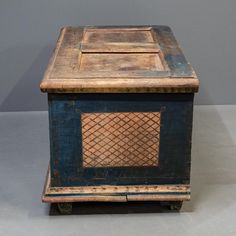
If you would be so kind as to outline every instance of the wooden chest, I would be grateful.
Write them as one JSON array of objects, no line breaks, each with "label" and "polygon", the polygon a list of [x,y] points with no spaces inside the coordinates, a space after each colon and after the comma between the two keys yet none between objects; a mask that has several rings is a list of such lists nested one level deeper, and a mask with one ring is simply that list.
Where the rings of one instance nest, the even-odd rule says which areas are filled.
[{"label": "wooden chest", "polygon": [[110,27],[66,27],[62,29],[54,52],[40,86],[42,92],[48,92],[50,140],[50,165],[42,198],[44,202],[58,203],[59,209],[63,212],[71,210],[70,202],[87,201],[163,201],[169,203],[172,208],[180,209],[182,201],[190,199],[190,177],[192,121],[194,93],[198,91],[199,82],[192,68],[186,60],[170,28],[166,26]]}]

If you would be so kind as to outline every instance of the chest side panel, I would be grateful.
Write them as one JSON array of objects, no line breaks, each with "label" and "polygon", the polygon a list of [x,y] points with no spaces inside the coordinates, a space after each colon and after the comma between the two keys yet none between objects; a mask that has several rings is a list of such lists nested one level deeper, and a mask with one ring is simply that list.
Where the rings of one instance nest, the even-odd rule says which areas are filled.
[{"label": "chest side panel", "polygon": [[137,184],[184,184],[189,183],[191,147],[192,114],[193,104],[193,94],[143,94],[141,97],[136,94],[116,95],[107,94],[61,95],[49,94],[50,135],[51,139],[51,177],[53,186],[76,186],[109,184],[114,185]]}]

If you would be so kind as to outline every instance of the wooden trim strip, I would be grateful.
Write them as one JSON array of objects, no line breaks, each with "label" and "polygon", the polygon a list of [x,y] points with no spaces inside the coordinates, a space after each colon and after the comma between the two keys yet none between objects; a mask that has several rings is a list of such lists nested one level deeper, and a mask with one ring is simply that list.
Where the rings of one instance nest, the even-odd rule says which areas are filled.
[{"label": "wooden trim strip", "polygon": [[[78,44],[81,45],[78,47],[80,47],[78,51],[78,68],[80,68],[81,64],[82,55],[81,46],[82,43]],[[85,33],[87,32],[85,31],[87,30],[83,29],[83,32],[81,41],[83,41]]]},{"label": "wooden trim strip", "polygon": [[91,79],[86,78],[82,79],[72,79],[68,80],[66,79],[56,79],[48,81],[43,81],[40,86],[41,91],[45,92],[58,93],[72,93],[76,92],[81,93],[98,93],[102,92],[107,93],[123,93],[138,92],[136,93],[148,92],[152,93],[153,92],[164,93],[168,92],[177,93],[181,92],[184,93],[192,93],[198,91],[199,83],[198,79],[192,78],[180,78],[182,79],[174,78],[165,78],[153,79],[149,78],[131,79],[107,78],[107,82],[105,78],[97,79]]},{"label": "wooden trim strip", "polygon": [[190,196],[189,194],[185,195],[159,195],[155,194],[157,195],[137,195],[117,196],[68,196],[61,196],[57,197],[53,196],[45,196],[45,194],[42,198],[42,202],[50,203],[71,202],[95,202],[93,201],[100,202],[117,202],[138,201],[189,201],[191,197]]},{"label": "wooden trim strip", "polygon": [[80,50],[84,53],[131,53],[158,53],[160,50],[157,43],[104,43],[100,44],[96,43],[81,43],[80,46]]},{"label": "wooden trim strip", "polygon": [[169,194],[163,195],[156,195],[158,194],[148,195],[141,194],[139,195],[127,195],[127,201],[189,201],[191,197],[190,198],[190,194],[180,195],[167,195]]},{"label": "wooden trim strip", "polygon": [[52,203],[69,202],[95,202],[93,201],[102,202],[126,202],[127,200],[126,196],[62,196],[58,197],[52,196],[45,196],[45,194],[42,198],[42,202]]},{"label": "wooden trim strip", "polygon": [[102,31],[107,31],[111,32],[112,31],[114,32],[119,31],[117,32],[124,31],[150,31],[152,28],[152,26],[131,26],[133,25],[129,26],[128,25],[124,26],[85,26],[86,31],[88,32],[92,32],[96,30],[97,32],[97,30]]},{"label": "wooden trim strip", "polygon": [[137,80],[141,78],[145,78],[156,77],[162,78],[163,77],[167,78],[171,75],[169,71],[165,71],[149,70],[151,71],[145,70],[134,70],[132,71],[118,71],[120,72],[114,71],[98,71],[100,72],[93,71],[89,71],[89,73],[86,71],[79,71],[79,73],[75,72],[69,72],[65,74],[61,74],[60,72],[56,73],[54,73],[53,77],[50,77],[50,81],[52,82],[55,80],[74,80],[78,80],[78,84],[81,80],[86,79],[86,81],[89,79],[98,79],[100,78],[106,80],[112,80],[115,78],[120,78],[124,80],[135,78]]},{"label": "wooden trim strip", "polygon": [[160,194],[173,193],[178,194],[185,193],[189,193],[190,191],[190,186],[188,185],[134,185],[120,186],[118,185],[114,186],[108,185],[104,185],[102,186],[92,186],[70,187],[48,187],[46,190],[45,194],[81,194],[125,194],[139,194],[143,193],[147,194],[162,193]]},{"label": "wooden trim strip", "polygon": [[47,173],[44,189],[42,196],[42,201],[51,203],[68,202],[89,202],[93,201],[106,202],[115,202],[138,201],[177,201],[190,200],[190,185],[150,185],[116,186],[94,186],[72,187],[50,187],[50,166]]}]

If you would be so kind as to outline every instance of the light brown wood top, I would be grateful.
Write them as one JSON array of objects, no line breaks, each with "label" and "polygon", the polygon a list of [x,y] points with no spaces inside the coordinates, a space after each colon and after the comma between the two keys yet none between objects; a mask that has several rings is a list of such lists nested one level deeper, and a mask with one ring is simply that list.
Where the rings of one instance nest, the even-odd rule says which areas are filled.
[{"label": "light brown wood top", "polygon": [[164,26],[141,26],[139,27],[66,27],[62,29],[55,49],[51,58],[40,87],[43,92],[56,93],[111,93],[134,92],[155,92],[159,93],[172,92],[181,93],[188,92],[198,92],[199,82],[194,72],[191,67],[186,61],[170,29]]}]

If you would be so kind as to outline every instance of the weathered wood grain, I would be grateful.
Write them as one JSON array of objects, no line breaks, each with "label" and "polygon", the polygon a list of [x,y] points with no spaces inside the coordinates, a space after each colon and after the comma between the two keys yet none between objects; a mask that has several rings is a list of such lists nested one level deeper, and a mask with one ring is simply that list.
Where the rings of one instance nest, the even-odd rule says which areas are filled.
[{"label": "weathered wood grain", "polygon": [[146,93],[190,93],[198,91],[199,82],[195,79],[189,78],[177,79],[165,78],[165,77],[157,79],[149,79],[140,77],[140,79],[128,78],[130,79],[110,78],[104,77],[103,79],[95,78],[96,79],[89,78],[91,79],[80,79],[79,84],[77,80],[73,79],[69,80],[65,77],[61,79],[53,79],[50,81],[43,81],[41,84],[41,89],[43,92],[54,93]]},{"label": "weathered wood grain", "polygon": [[99,27],[89,28],[85,28],[84,38],[84,42],[102,43],[106,42],[117,42],[119,43],[126,42],[132,43],[136,42],[141,43],[145,43],[154,42],[152,35],[151,28],[149,27],[123,27],[111,28],[113,27],[107,28],[103,28]]},{"label": "weathered wood grain", "polygon": [[96,43],[81,43],[80,48],[82,52],[87,53],[113,53],[117,52],[130,53],[157,53],[161,50],[160,49],[156,43],[121,43],[123,42],[115,43],[100,43],[94,42]]},{"label": "weathered wood grain", "polygon": [[[83,74],[85,76],[89,73],[90,77],[103,77],[102,74],[112,77],[112,75],[117,76],[118,72],[120,77],[125,75],[130,76],[135,72],[135,75],[137,75],[141,72],[148,75],[147,71],[163,71],[163,66],[158,55],[151,53],[134,53],[83,53],[82,56],[79,70],[79,74],[82,78]],[[100,73],[106,71],[111,75]]]},{"label": "weathered wood grain", "polygon": [[172,33],[168,27],[158,26],[146,26],[144,27],[80,27],[66,27],[62,29],[56,47],[39,88],[44,92],[71,93],[128,93],[138,92],[165,93],[171,92],[174,93],[181,93],[198,92],[199,82],[193,69],[187,62]]}]

